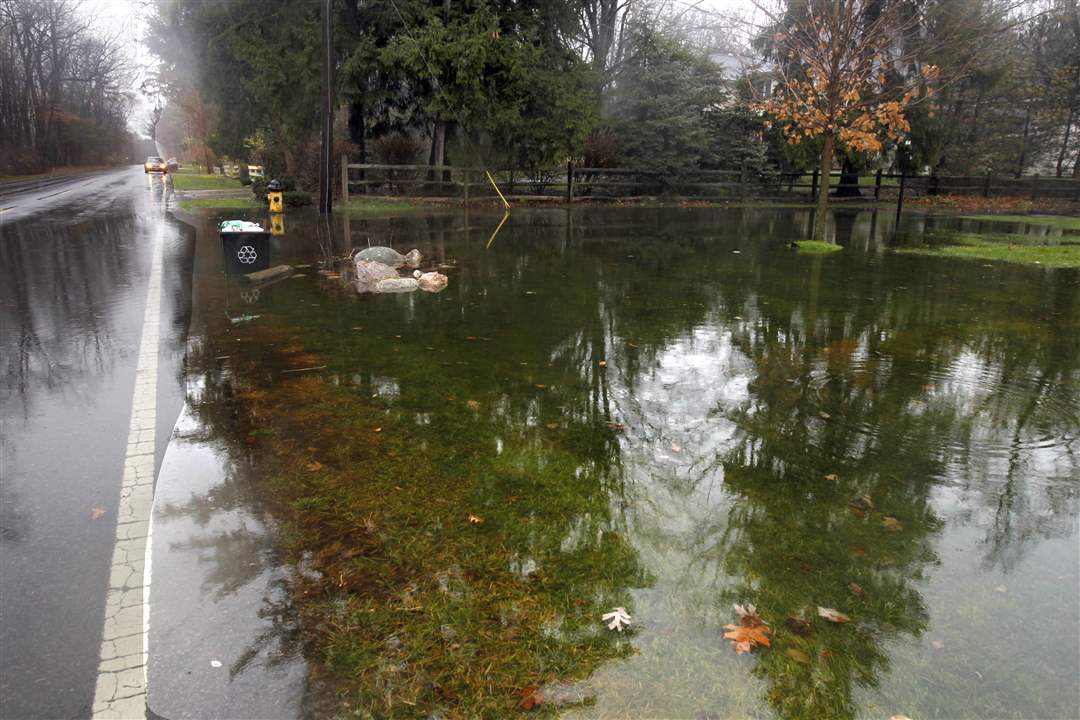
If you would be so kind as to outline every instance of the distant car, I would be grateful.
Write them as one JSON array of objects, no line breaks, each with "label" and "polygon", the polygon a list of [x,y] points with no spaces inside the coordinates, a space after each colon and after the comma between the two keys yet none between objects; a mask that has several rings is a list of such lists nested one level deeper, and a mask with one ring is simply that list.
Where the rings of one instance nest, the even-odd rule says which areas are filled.
[{"label": "distant car", "polygon": [[168,173],[168,166],[165,161],[159,157],[152,156],[148,157],[144,165],[144,172],[148,174],[153,172]]},{"label": "distant car", "polygon": [[179,168],[179,164],[176,158],[169,158],[166,162],[168,172],[176,172]]}]

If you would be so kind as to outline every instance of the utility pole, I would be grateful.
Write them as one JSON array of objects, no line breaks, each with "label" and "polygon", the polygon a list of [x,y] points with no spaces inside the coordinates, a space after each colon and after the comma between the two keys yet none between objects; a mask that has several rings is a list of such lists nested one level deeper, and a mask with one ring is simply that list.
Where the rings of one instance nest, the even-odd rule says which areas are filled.
[{"label": "utility pole", "polygon": [[319,208],[321,214],[332,214],[332,192],[331,173],[333,145],[333,133],[334,59],[332,29],[332,0],[322,0],[323,52],[322,75],[323,92],[322,103],[321,144],[319,163]]}]

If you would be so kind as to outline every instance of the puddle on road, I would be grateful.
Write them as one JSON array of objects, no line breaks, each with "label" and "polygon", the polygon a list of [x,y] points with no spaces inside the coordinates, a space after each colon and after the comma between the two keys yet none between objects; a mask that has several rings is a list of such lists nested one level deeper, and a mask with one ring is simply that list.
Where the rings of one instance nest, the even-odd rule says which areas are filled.
[{"label": "puddle on road", "polygon": [[[280,549],[291,563],[309,559],[290,589],[311,649],[312,675],[341,693],[336,702],[362,716],[504,717],[516,710],[524,687],[548,689],[538,711],[577,717],[1068,717],[1076,712],[1080,619],[1077,535],[1080,411],[1080,273],[886,254],[887,221],[866,213],[840,216],[835,228],[847,250],[828,257],[794,255],[784,245],[810,218],[797,210],[518,211],[486,249],[499,215],[415,217],[384,221],[336,219],[332,230],[290,215],[287,237],[274,239],[271,263],[314,263],[367,242],[419,249],[433,262],[449,264],[450,287],[440,294],[364,295],[313,268],[264,288],[251,288],[221,273],[221,251],[210,220],[200,227],[194,286],[202,322],[192,328],[187,372],[203,390],[190,400],[193,416],[234,460],[255,463],[258,489],[281,526]],[[738,656],[722,626],[739,621],[732,603],[752,603],[772,630],[771,646]],[[619,605],[635,618],[627,634],[608,632],[599,617]],[[820,618],[819,606],[850,616],[842,625]]]}]

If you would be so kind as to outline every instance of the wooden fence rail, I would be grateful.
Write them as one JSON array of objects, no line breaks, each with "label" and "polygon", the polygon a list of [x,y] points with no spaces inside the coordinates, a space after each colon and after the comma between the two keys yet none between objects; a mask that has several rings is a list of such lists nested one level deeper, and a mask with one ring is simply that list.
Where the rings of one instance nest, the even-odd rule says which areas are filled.
[{"label": "wooden fence rail", "polygon": [[[704,169],[670,173],[653,169],[576,167],[569,163],[566,167],[527,172],[515,168],[489,171],[502,194],[557,198],[570,202],[583,199],[611,199],[668,194],[699,200],[815,200],[824,185],[818,172],[790,172],[744,166],[737,170]],[[832,193],[843,186],[845,196],[856,196],[877,201],[896,201],[898,213],[906,197],[957,194],[991,197],[1009,197],[1080,202],[1080,179],[1032,176],[1018,178],[998,176],[930,176],[878,172],[857,177],[857,185],[840,185],[841,172],[830,173],[828,187]],[[348,162],[347,156],[341,156],[341,187],[344,200],[356,191],[367,194],[393,194],[411,196],[455,196],[467,201],[496,196],[485,169],[458,166],[396,165]]]}]

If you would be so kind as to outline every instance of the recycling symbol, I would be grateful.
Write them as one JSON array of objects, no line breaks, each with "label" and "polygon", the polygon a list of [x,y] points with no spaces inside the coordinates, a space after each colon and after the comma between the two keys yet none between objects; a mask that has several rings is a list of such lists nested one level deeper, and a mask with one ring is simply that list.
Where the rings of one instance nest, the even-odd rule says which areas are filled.
[{"label": "recycling symbol", "polygon": [[257,254],[253,246],[249,245],[242,245],[237,252],[237,259],[244,264],[253,264],[258,258]]},{"label": "recycling symbol", "polygon": [[250,291],[242,291],[240,294],[243,301],[248,304],[252,304],[258,301],[260,297],[260,292],[258,288],[255,288]]}]

